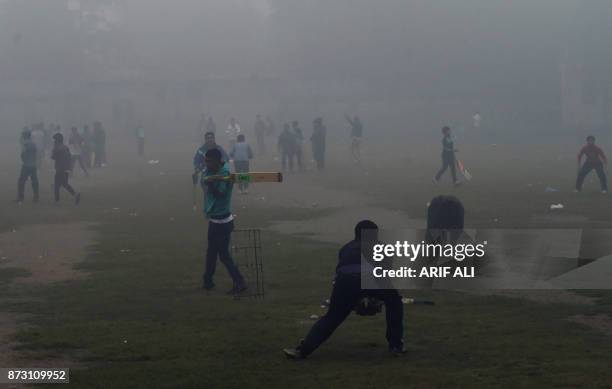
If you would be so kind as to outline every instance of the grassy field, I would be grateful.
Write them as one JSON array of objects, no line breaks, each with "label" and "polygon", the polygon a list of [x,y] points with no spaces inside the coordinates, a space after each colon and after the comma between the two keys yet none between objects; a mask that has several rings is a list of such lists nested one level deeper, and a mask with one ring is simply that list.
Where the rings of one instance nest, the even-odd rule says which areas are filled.
[{"label": "grassy field", "polygon": [[[251,195],[236,198],[237,228],[261,227],[265,259],[266,299],[234,299],[224,294],[231,284],[221,264],[217,272],[217,290],[209,294],[201,290],[206,221],[191,210],[189,155],[183,157],[184,145],[168,149],[154,148],[155,157],[163,163],[152,167],[119,152],[107,170],[94,173],[93,178],[74,181],[84,192],[81,208],[66,204],[58,208],[49,204],[48,192],[42,205],[17,207],[8,203],[14,188],[7,184],[2,194],[0,232],[31,224],[62,224],[74,221],[89,221],[98,236],[77,268],[89,274],[85,278],[39,286],[18,284],[29,272],[16,266],[0,268],[0,312],[26,314],[26,322],[10,338],[18,342],[13,352],[27,356],[33,365],[55,359],[65,361],[71,368],[71,386],[88,388],[185,387],[213,388],[232,387],[351,387],[355,388],[506,387],[612,387],[612,337],[604,332],[566,320],[573,316],[606,314],[612,312],[612,293],[586,290],[580,294],[593,298],[594,304],[544,303],[521,298],[436,291],[417,294],[436,300],[436,306],[406,306],[405,317],[407,355],[403,358],[389,357],[384,336],[384,315],[368,318],[351,316],[326,344],[306,361],[288,362],[279,350],[296,343],[312,325],[309,315],[323,313],[319,303],[329,295],[339,245],[317,241],[306,236],[279,232],[269,226],[280,220],[304,221],[334,213],[341,196],[360,195],[353,203],[401,210],[419,220],[425,216],[425,203],[441,192],[455,193],[466,203],[468,224],[481,226],[608,225],[609,199],[595,192],[594,184],[580,197],[570,192],[573,170],[573,154],[565,160],[556,159],[563,151],[552,146],[544,156],[538,146],[528,147],[520,157],[517,151],[492,152],[489,145],[474,146],[470,153],[495,162],[470,161],[479,180],[457,189],[429,184],[439,158],[435,151],[424,148],[406,158],[405,164],[392,163],[389,156],[380,157],[375,144],[367,151],[367,175],[356,169],[343,169],[340,157],[331,161],[330,172],[320,177],[309,172],[288,177],[282,188],[253,188]],[[568,211],[560,215],[549,212],[549,203],[564,202]],[[12,183],[15,165],[6,162],[5,180]],[[337,224],[350,235],[353,224],[339,219]],[[333,201],[317,193],[318,188],[336,193]],[[545,193],[546,185],[562,189],[559,193]],[[264,200],[283,197],[285,201]]]}]

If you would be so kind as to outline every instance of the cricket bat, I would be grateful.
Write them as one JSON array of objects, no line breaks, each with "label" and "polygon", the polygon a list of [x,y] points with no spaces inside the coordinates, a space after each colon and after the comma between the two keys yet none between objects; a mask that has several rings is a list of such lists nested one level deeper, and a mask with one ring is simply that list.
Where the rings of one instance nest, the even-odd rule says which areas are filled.
[{"label": "cricket bat", "polygon": [[457,159],[457,166],[462,175],[464,176],[467,181],[468,179],[468,181],[472,179],[472,175],[471,174],[465,167],[461,160]]},{"label": "cricket bat", "polygon": [[279,183],[283,181],[282,173],[278,172],[250,172],[248,173],[233,173],[228,176],[208,176],[203,179],[206,181],[218,180],[221,181],[229,181],[235,183],[263,183],[267,182],[272,183]]}]

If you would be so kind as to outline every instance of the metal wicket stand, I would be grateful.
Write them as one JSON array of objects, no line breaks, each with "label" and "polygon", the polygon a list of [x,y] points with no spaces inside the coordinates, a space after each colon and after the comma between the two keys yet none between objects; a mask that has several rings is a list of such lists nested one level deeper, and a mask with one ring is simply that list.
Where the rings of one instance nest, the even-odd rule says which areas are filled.
[{"label": "metal wicket stand", "polygon": [[248,285],[248,289],[237,297],[251,297],[264,299],[265,294],[264,283],[263,260],[261,241],[261,234],[259,229],[235,229],[232,234],[231,253],[234,260]]}]

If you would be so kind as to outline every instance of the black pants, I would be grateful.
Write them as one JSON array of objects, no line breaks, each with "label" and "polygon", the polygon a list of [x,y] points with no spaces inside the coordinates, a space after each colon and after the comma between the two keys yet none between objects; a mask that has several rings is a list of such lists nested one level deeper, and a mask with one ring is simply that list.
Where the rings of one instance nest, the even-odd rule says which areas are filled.
[{"label": "black pants", "polygon": [[579,171],[576,183],[576,190],[580,191],[582,188],[584,180],[589,173],[590,173],[594,168],[598,176],[600,182],[601,190],[607,190],[607,180],[606,176],[602,162],[585,162]]},{"label": "black pants", "polygon": [[[248,160],[244,161],[236,161],[235,159],[234,163],[235,169],[237,173],[248,173],[250,170],[250,164]],[[247,190],[249,185],[247,182],[239,182],[239,189],[242,191]]]},{"label": "black pants", "polygon": [[450,151],[442,151],[442,166],[434,178],[438,181],[448,168],[450,168],[453,182],[457,182],[456,171],[456,165],[455,167],[456,162],[454,152]]},{"label": "black pants", "polygon": [[37,176],[37,171],[36,167],[28,166],[22,166],[20,174],[18,181],[18,200],[23,201],[24,197],[25,188],[25,184],[28,178],[32,179],[31,180],[32,188],[34,195],[34,199],[37,200],[39,196],[39,184]]},{"label": "black pants", "polygon": [[235,286],[243,286],[244,280],[238,269],[234,263],[229,250],[231,235],[234,228],[233,220],[232,222],[222,224],[209,222],[208,229],[208,245],[206,253],[206,266],[203,278],[204,286],[210,288],[214,286],[213,277],[216,270],[217,256],[220,260],[224,264],[233,281]]},{"label": "black pants", "polygon": [[59,202],[60,198],[60,188],[63,187],[72,195],[75,196],[75,191],[70,185],[68,181],[69,177],[69,172],[61,172],[57,171],[55,174],[54,183],[54,197],[56,202]]},{"label": "black pants", "polygon": [[318,348],[324,341],[328,339],[338,326],[347,318],[362,297],[374,297],[384,301],[386,317],[386,338],[390,347],[403,347],[403,307],[400,295],[396,290],[362,290],[359,275],[347,275],[339,274],[336,278],[331,297],[328,312],[315,323],[306,337],[301,347],[301,352],[306,356]]},{"label": "black pants", "polygon": [[138,141],[138,155],[140,156],[144,156],[144,152],[145,142],[144,138],[139,138]]}]

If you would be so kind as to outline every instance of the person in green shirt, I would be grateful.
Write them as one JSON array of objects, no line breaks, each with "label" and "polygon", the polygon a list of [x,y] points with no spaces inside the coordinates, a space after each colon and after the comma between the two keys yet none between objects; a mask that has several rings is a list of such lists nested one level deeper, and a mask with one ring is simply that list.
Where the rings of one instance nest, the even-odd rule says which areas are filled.
[{"label": "person in green shirt", "polygon": [[34,195],[33,200],[34,202],[38,202],[39,196],[39,184],[37,174],[37,157],[38,151],[36,145],[31,139],[31,133],[28,129],[23,131],[21,140],[22,148],[21,157],[22,163],[21,172],[18,181],[18,196],[15,202],[20,203],[24,201],[25,182],[30,178]]},{"label": "person in green shirt", "polygon": [[221,151],[214,148],[207,151],[205,155],[206,168],[203,181],[204,197],[204,214],[209,219],[208,230],[208,244],[206,254],[206,261],[205,272],[203,276],[203,289],[212,290],[215,286],[213,279],[216,268],[217,256],[225,266],[233,281],[233,286],[228,294],[238,294],[244,291],[247,287],[243,277],[234,262],[229,251],[231,235],[234,229],[233,216],[231,210],[231,200],[233,184],[230,180],[217,179],[212,177],[230,177],[229,167],[224,164]]}]

